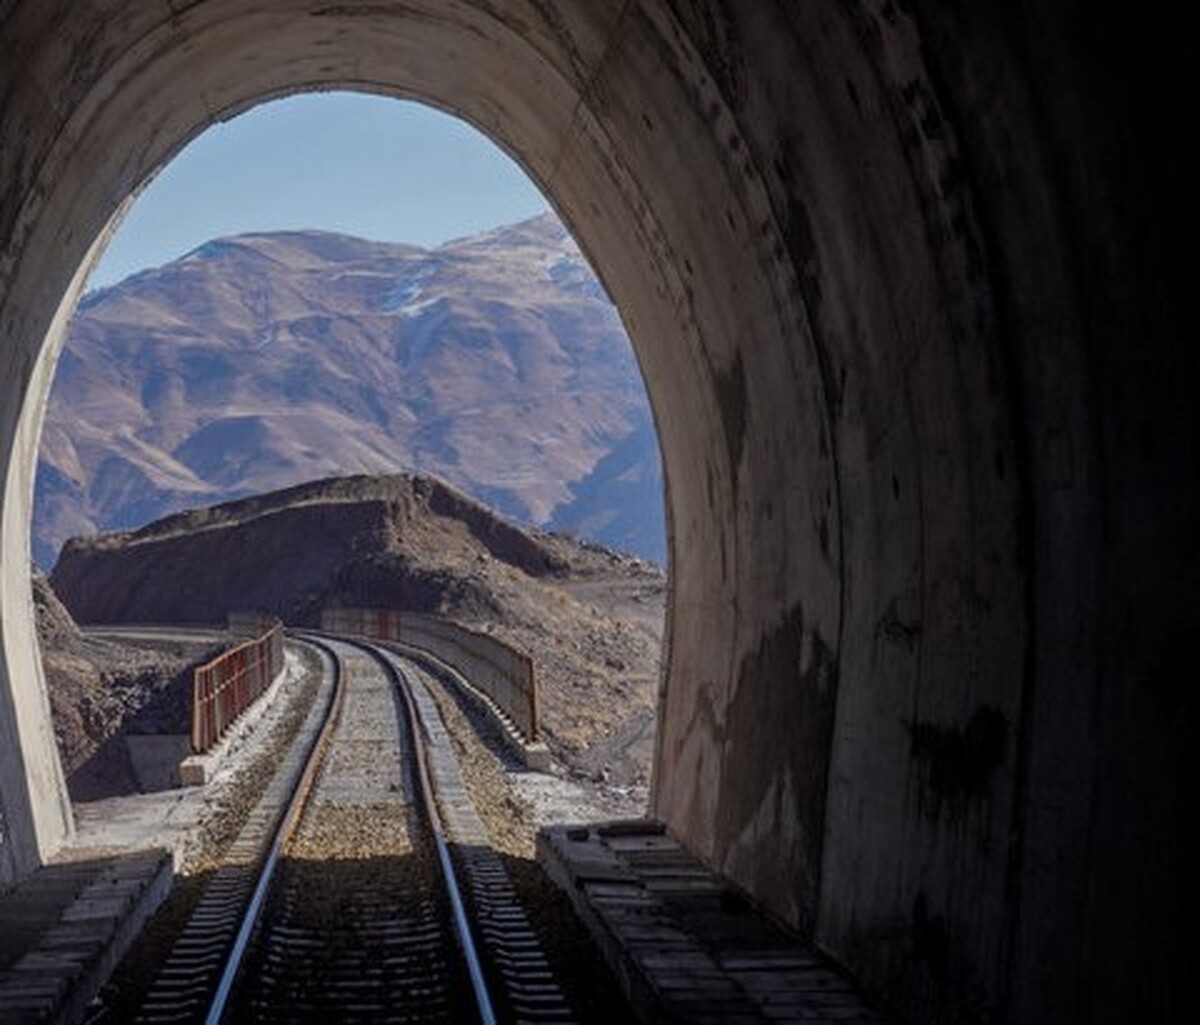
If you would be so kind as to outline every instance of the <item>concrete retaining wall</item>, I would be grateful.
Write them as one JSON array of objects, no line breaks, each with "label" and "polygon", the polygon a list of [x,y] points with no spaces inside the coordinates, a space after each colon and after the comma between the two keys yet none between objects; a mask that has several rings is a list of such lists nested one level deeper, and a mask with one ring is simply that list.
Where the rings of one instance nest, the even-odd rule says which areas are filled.
[{"label": "concrete retaining wall", "polygon": [[493,637],[436,617],[392,610],[334,609],[322,612],[321,626],[326,632],[394,641],[429,652],[450,666],[497,704],[516,726],[526,742],[538,742],[536,677],[530,656]]}]

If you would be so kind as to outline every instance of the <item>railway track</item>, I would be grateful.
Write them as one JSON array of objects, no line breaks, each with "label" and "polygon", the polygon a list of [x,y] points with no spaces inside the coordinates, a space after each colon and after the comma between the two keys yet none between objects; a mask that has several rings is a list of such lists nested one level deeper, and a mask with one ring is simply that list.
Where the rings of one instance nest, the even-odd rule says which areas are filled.
[{"label": "railway track", "polygon": [[328,637],[306,636],[325,661],[327,679],[297,741],[207,888],[143,1002],[138,1021],[194,1021],[503,1021],[566,1022],[573,1017],[462,783],[446,731],[431,697],[400,655],[372,645]]}]

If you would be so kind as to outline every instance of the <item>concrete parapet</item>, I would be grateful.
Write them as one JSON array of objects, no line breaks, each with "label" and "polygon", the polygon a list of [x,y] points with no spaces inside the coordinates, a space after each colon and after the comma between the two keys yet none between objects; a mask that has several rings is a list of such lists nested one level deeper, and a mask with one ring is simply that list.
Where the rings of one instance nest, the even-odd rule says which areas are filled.
[{"label": "concrete parapet", "polygon": [[18,920],[28,925],[24,933],[11,937],[0,963],[0,1021],[81,1021],[88,1004],[100,990],[141,929],[169,893],[174,873],[173,859],[168,851],[157,850],[45,866],[16,890],[0,899],[0,921]]},{"label": "concrete parapet", "polygon": [[877,1023],[882,1020],[864,1003],[849,980],[808,943],[769,920],[726,881],[702,865],[656,821],[649,819],[544,828],[537,837],[537,858],[553,881],[562,889],[593,936],[633,1007],[645,1022],[790,1021],[834,1020],[851,1023]]},{"label": "concrete parapet", "polygon": [[455,670],[502,712],[508,727],[520,733],[523,746],[539,741],[537,683],[532,661],[528,655],[498,638],[438,617],[396,610],[368,609],[330,609],[322,613],[322,628],[331,633],[349,634],[398,642],[432,655]]},{"label": "concrete parapet", "polygon": [[126,735],[125,744],[137,787],[143,793],[174,788],[180,785],[180,763],[190,755],[190,737],[185,734],[157,734],[139,735]]},{"label": "concrete parapet", "polygon": [[551,754],[545,742],[527,740],[504,710],[486,693],[474,685],[453,667],[429,652],[417,647],[391,641],[384,645],[408,658],[424,664],[476,705],[491,719],[508,747],[520,760],[525,767],[533,771],[548,772],[551,767]]}]

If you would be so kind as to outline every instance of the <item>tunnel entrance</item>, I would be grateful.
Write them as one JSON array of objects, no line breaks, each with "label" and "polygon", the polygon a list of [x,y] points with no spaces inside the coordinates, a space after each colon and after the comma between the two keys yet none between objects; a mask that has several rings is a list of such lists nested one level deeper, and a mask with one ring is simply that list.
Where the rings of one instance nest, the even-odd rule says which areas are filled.
[{"label": "tunnel entrance", "polygon": [[[605,785],[632,815],[644,812],[652,749],[665,581],[661,473],[652,413],[620,318],[572,239],[517,167],[464,123],[426,107],[362,93],[322,92],[271,102],[199,136],[143,189],[109,244],[70,324],[43,426],[33,517],[33,555],[51,576],[34,588],[55,728],[72,798],[86,802],[168,786],[188,750],[191,667],[211,658],[219,638],[156,637],[121,624],[224,625],[225,613],[254,608],[293,625],[318,626],[325,611],[346,606],[436,614],[509,641],[531,656],[539,679],[542,737],[573,775]],[[195,555],[178,543],[164,571],[150,552],[155,520],[172,516],[173,532],[209,530],[216,514],[182,512],[220,503],[222,520],[246,516],[224,545]],[[75,541],[55,567],[62,542],[102,531],[136,532],[132,564],[102,557],[121,540]],[[413,507],[367,529],[357,521],[380,499]],[[339,515],[305,525],[299,509],[334,498]],[[279,526],[251,543],[256,496]],[[68,616],[116,631],[96,638],[80,634]],[[537,549],[558,567],[547,580],[526,552]],[[437,480],[490,508],[467,511]],[[463,162],[479,165],[457,185],[434,178],[458,173]],[[430,475],[410,486],[381,479],[394,474]],[[616,548],[611,556],[571,540]],[[352,477],[323,490],[314,481]]]},{"label": "tunnel entrance", "polygon": [[848,964],[869,988],[921,1020],[988,1021],[1173,1019],[1184,1005],[1189,786],[1196,718],[1181,668],[1196,632],[1197,508],[1193,277],[1195,204],[1174,154],[1196,75],[1184,43],[1155,20],[1058,1],[1030,10],[890,4],[531,3],[237,3],[57,7],[17,1],[0,18],[4,145],[0,149],[0,380],[3,384],[0,592],[0,879],[24,873],[70,830],[33,636],[28,577],[34,460],[51,370],[95,245],[132,189],[206,126],[271,97],[334,85],[423,100],[462,116],[511,152],[550,198],[623,312],[655,411],[667,483],[671,590],[651,809],[693,853]]}]

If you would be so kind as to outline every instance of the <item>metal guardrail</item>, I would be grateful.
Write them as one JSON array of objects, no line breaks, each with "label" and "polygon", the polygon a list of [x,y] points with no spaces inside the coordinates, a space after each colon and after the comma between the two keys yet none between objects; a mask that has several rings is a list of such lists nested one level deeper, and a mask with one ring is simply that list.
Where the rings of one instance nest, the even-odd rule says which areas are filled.
[{"label": "metal guardrail", "polygon": [[283,626],[277,622],[261,636],[237,645],[194,671],[191,728],[191,745],[194,754],[203,754],[216,745],[230,725],[267,689],[283,666]]},{"label": "metal guardrail", "polygon": [[430,653],[456,670],[474,686],[491,698],[509,718],[528,743],[539,740],[537,683],[532,661],[528,655],[494,637],[438,617],[394,610],[348,608],[325,610],[322,615],[322,629],[331,634],[354,635],[373,639],[395,641]]}]

